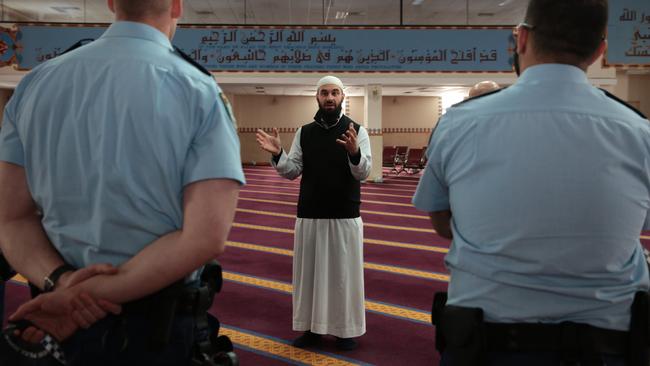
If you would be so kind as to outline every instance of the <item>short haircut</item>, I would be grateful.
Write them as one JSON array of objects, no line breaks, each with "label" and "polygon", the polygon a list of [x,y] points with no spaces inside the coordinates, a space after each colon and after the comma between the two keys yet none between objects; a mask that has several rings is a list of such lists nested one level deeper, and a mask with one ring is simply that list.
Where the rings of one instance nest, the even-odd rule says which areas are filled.
[{"label": "short haircut", "polygon": [[161,15],[169,10],[173,0],[114,0],[115,5],[128,19],[138,19]]},{"label": "short haircut", "polygon": [[528,36],[533,38],[536,52],[541,55],[554,57],[572,64],[577,64],[588,60],[598,48],[605,34],[608,20],[608,0],[531,0],[527,10],[525,21],[533,27]]},{"label": "short haircut", "polygon": [[468,95],[469,98],[471,98],[485,94],[494,91],[499,90],[500,88],[499,84],[493,81],[481,81],[470,88]]}]

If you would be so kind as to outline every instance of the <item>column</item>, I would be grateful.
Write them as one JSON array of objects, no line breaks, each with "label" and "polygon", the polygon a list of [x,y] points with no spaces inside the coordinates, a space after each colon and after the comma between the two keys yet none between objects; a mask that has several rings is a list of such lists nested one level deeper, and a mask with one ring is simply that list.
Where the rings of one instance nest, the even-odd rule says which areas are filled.
[{"label": "column", "polygon": [[370,136],[371,151],[373,163],[371,172],[368,180],[375,182],[383,182],[382,171],[383,136],[382,133],[382,86],[378,84],[370,84],[365,87],[364,108],[364,127],[366,127]]}]

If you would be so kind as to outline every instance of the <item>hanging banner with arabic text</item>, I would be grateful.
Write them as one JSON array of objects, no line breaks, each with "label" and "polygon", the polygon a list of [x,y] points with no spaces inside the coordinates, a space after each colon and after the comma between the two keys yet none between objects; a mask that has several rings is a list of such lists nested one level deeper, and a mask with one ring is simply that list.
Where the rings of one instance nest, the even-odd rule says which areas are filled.
[{"label": "hanging banner with arabic text", "polygon": [[[510,28],[396,28],[323,28],[301,27],[202,27],[180,28],[176,33],[173,43],[209,70],[216,71],[296,71],[397,72],[511,72],[513,42]],[[5,62],[12,57],[20,69],[30,69],[58,55],[80,39],[100,37],[105,28],[94,26],[57,26],[19,25],[17,29],[0,31],[0,39],[8,39],[15,47],[15,55],[0,55],[0,60]],[[10,40],[9,32],[13,32],[15,39]]]},{"label": "hanging banner with arabic text", "polygon": [[608,43],[608,48],[606,56],[606,64],[613,65],[644,66],[650,67],[650,0],[617,0],[609,2]]}]

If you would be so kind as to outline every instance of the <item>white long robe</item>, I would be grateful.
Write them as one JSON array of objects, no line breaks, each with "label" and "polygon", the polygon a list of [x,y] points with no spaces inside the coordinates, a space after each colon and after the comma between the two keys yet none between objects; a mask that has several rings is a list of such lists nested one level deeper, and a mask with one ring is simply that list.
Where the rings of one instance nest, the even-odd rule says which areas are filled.
[{"label": "white long robe", "polygon": [[[300,331],[310,330],[319,334],[329,334],[343,338],[358,337],[366,332],[365,315],[363,265],[363,222],[359,217],[350,219],[315,219],[297,218],[295,226],[293,268],[293,330]],[[302,174],[302,150],[300,146],[300,128],[294,138],[289,155],[283,152],[277,164],[272,162],[279,174],[287,179],[295,179]],[[370,172],[372,162],[368,132],[361,125],[357,139],[361,154],[360,164],[355,165],[348,161],[352,176],[358,180],[366,179]]]}]

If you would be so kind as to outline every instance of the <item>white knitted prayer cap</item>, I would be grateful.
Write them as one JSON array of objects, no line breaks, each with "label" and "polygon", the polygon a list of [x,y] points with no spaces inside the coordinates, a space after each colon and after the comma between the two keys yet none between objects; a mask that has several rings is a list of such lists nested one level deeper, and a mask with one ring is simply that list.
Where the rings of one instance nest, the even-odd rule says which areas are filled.
[{"label": "white knitted prayer cap", "polygon": [[320,79],[317,84],[317,90],[320,90],[321,87],[325,85],[334,85],[338,86],[343,92],[344,88],[342,81],[338,78],[334,76],[329,75]]}]

